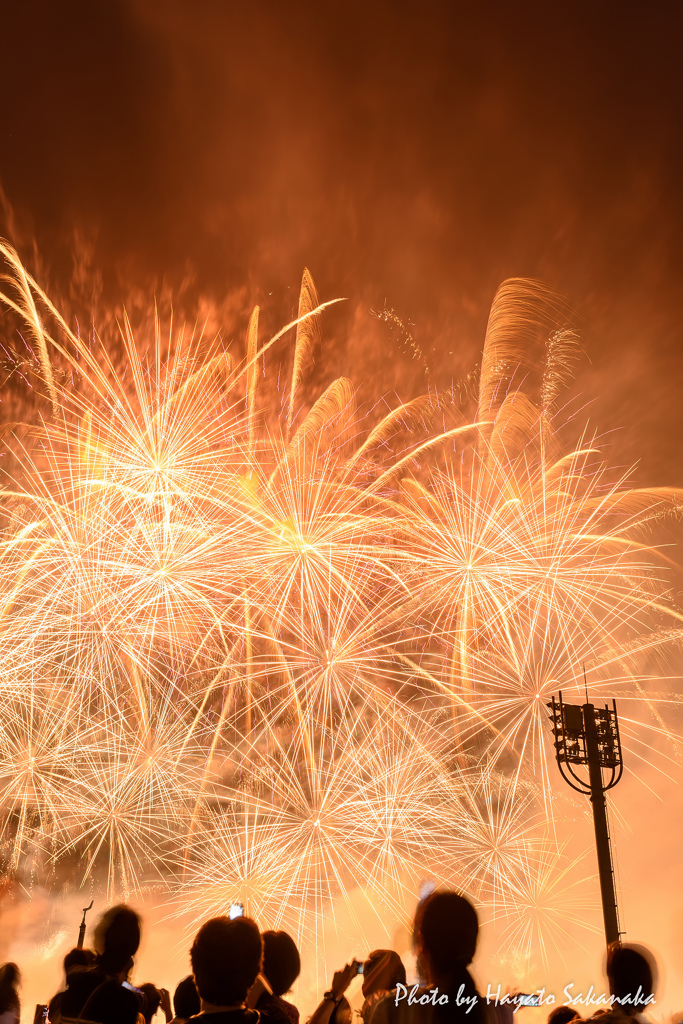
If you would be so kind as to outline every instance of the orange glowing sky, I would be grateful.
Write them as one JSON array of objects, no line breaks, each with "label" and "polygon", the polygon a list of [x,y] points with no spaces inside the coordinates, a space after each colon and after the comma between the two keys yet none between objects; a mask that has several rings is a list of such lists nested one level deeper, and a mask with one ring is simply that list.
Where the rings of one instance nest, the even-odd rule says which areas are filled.
[{"label": "orange glowing sky", "polygon": [[[74,228],[95,240],[106,289],[119,298],[119,280],[194,278],[215,295],[246,284],[251,301],[271,292],[284,303],[304,264],[311,267],[322,294],[349,295],[353,301],[337,325],[341,344],[348,340],[355,307],[388,305],[416,323],[415,334],[444,379],[470,368],[495,288],[506,276],[538,276],[569,298],[583,317],[588,359],[581,370],[580,389],[588,402],[601,395],[600,407],[590,411],[601,427],[620,427],[610,438],[618,463],[641,461],[641,479],[681,483],[677,443],[683,414],[676,398],[680,343],[682,100],[679,48],[683,18],[680,6],[615,0],[468,4],[429,0],[423,3],[249,3],[116,0],[101,4],[32,0],[4,9],[0,72],[3,118],[0,182],[15,211],[13,235],[37,239],[54,278],[69,276]],[[387,360],[377,357],[367,371],[383,378]]]},{"label": "orange glowing sky", "polygon": [[[24,1],[4,6],[0,49],[2,234],[11,236],[30,260],[35,238],[43,283],[65,293],[74,274],[73,250],[91,255],[102,274],[95,312],[140,287],[148,294],[166,284],[195,302],[205,296],[240,314],[262,300],[278,324],[290,315],[303,265],[311,267],[322,297],[345,295],[351,301],[329,314],[327,356],[320,380],[346,371],[372,395],[396,389],[403,400],[425,390],[425,373],[401,354],[368,311],[387,305],[408,321],[438,384],[463,375],[477,358],[494,289],[506,276],[538,276],[576,307],[585,349],[570,410],[603,432],[611,461],[628,468],[642,484],[683,484],[679,446],[683,430],[681,280],[683,268],[683,81],[680,70],[683,6],[620,0],[493,0],[485,5],[444,0],[227,4],[219,0]],[[681,785],[652,774],[642,785],[627,777],[614,798],[622,818],[615,831],[627,933],[663,953],[669,1010],[683,1004],[683,899],[680,894]],[[599,981],[599,942],[588,951],[577,975]],[[21,926],[14,921],[0,955],[22,953]]]}]

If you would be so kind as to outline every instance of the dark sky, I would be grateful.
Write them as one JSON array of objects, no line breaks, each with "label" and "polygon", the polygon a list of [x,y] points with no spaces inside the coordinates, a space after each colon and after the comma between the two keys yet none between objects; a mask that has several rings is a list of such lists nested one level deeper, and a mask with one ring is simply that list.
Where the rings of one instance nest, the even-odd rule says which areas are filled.
[{"label": "dark sky", "polygon": [[349,296],[348,312],[333,317],[330,365],[356,379],[369,373],[377,385],[415,390],[407,363],[401,374],[388,368],[400,360],[387,339],[371,357],[361,335],[368,308],[387,304],[415,323],[413,332],[440,382],[459,375],[477,358],[494,289],[505,276],[538,276],[567,297],[581,315],[586,353],[576,388],[620,465],[640,460],[640,481],[683,484],[679,444],[683,422],[681,296],[683,205],[682,83],[683,5],[652,0],[520,2],[311,2],[203,0],[59,0],[6,2],[2,5],[0,181],[14,212],[15,241],[36,237],[44,266],[54,282],[70,275],[73,231],[97,240],[96,255],[111,295],[119,299],[130,282],[178,282],[192,272],[197,290],[218,297],[237,290],[250,301],[293,294],[304,265],[309,265],[323,297]]}]

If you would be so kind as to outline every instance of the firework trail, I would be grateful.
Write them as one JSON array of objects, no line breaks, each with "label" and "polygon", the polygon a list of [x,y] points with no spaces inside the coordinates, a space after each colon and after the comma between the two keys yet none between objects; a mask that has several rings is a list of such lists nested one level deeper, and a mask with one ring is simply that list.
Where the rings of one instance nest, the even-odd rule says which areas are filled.
[{"label": "firework trail", "polygon": [[[125,318],[121,330],[125,377],[106,350],[79,337],[5,244],[2,300],[33,348],[46,411],[31,422],[4,425],[10,459],[2,493],[0,611],[0,796],[3,850],[8,871],[96,880],[111,895],[162,884],[177,907],[208,916],[240,898],[261,923],[317,937],[339,901],[361,885],[372,914],[402,913],[425,876],[463,888],[507,922],[506,943],[544,955],[562,936],[558,916],[572,896],[572,862],[556,839],[557,795],[550,801],[552,746],[544,706],[549,693],[576,688],[582,662],[589,662],[593,691],[628,700],[634,716],[674,740],[665,711],[677,694],[652,692],[648,660],[681,643],[680,616],[667,596],[669,567],[646,535],[649,521],[677,510],[678,496],[671,490],[633,491],[605,466],[592,438],[564,451],[554,428],[559,397],[569,378],[577,344],[560,305],[535,282],[506,281],[493,304],[475,396],[430,394],[399,406],[369,428],[355,408],[353,384],[340,377],[312,402],[304,401],[306,371],[320,341],[322,305],[306,270],[296,320],[263,343],[257,306],[249,320],[244,348],[233,351],[217,339],[156,328],[144,349]],[[293,335],[292,374],[278,404],[261,367]],[[642,756],[642,741],[633,735],[633,756]]]}]

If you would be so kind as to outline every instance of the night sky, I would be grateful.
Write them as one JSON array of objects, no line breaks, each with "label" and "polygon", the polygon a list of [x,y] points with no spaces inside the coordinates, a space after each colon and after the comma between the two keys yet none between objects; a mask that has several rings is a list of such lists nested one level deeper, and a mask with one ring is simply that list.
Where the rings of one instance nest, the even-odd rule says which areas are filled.
[{"label": "night sky", "polygon": [[60,289],[71,275],[74,238],[95,241],[95,258],[111,301],[120,302],[134,283],[150,290],[192,279],[197,295],[241,294],[245,305],[271,297],[276,319],[297,289],[303,265],[309,265],[323,298],[349,296],[346,312],[330,319],[330,367],[406,397],[423,389],[424,376],[392,351],[392,339],[371,332],[372,344],[362,341],[369,308],[393,307],[412,327],[438,384],[462,375],[479,356],[488,307],[498,284],[507,276],[539,276],[576,308],[586,354],[579,368],[572,409],[603,432],[611,460],[626,467],[640,459],[636,477],[641,482],[683,484],[678,448],[683,415],[679,391],[681,356],[683,7],[675,2],[389,2],[338,3],[139,0],[128,3],[20,0],[2,3],[0,181],[7,200],[4,229],[31,264],[36,240],[42,281]]}]

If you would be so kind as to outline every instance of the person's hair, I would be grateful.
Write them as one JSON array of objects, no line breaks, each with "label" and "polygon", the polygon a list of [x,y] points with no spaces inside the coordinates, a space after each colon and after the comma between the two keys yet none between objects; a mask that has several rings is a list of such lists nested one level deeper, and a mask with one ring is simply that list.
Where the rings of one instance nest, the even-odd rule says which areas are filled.
[{"label": "person's hair", "polygon": [[262,956],[262,939],[256,923],[248,917],[241,917],[231,920],[226,917],[220,917],[209,920],[201,927],[195,938],[190,953],[192,968],[199,995],[205,1001],[215,1005],[234,1005],[243,1003],[260,969]]},{"label": "person's hair", "polygon": [[655,991],[657,976],[656,964],[652,955],[644,946],[612,944],[608,949],[606,969],[611,993],[617,1000],[635,999],[640,987],[642,1000],[637,1007],[629,1001],[618,1004],[622,1011],[628,1014],[634,1014],[642,1011],[644,1007],[644,1000]]},{"label": "person's hair", "polygon": [[98,954],[100,963],[104,968],[117,972],[122,971],[139,947],[141,931],[141,920],[138,914],[124,903],[111,908],[104,913],[96,926],[94,934],[94,944]]},{"label": "person's hair", "polygon": [[478,919],[475,909],[466,898],[452,891],[434,891],[419,904],[414,923],[414,943],[426,951],[434,968],[440,973],[449,975],[456,967],[467,966],[474,957],[478,934]]},{"label": "person's hair", "polygon": [[399,955],[395,951],[379,949],[369,953],[364,965],[363,993],[366,997],[377,991],[383,990],[390,991],[396,988],[397,984],[406,985],[406,971]]},{"label": "person's hair", "polygon": [[70,950],[65,956],[63,962],[64,971],[67,972],[75,967],[85,967],[91,965],[95,959],[95,954],[92,950],[75,947]]},{"label": "person's hair", "polygon": [[150,1024],[152,1018],[156,1013],[159,1007],[161,1000],[161,994],[157,988],[153,983],[143,983],[138,987],[143,994],[144,998],[143,1004],[140,1011],[148,1024]]},{"label": "person's hair", "polygon": [[200,1013],[201,1007],[200,998],[193,975],[189,975],[178,984],[175,990],[173,998],[173,1004],[176,1017],[184,1020]]},{"label": "person's hair", "polygon": [[21,980],[21,975],[18,966],[12,962],[4,963],[0,968],[0,1013],[4,1013],[7,1009],[19,1007],[19,1002],[17,988]]},{"label": "person's hair", "polygon": [[262,934],[263,950],[262,972],[270,984],[274,995],[281,996],[289,990],[300,973],[301,967],[300,955],[293,939],[285,931],[267,931]]},{"label": "person's hair", "polygon": [[571,1006],[560,1005],[554,1008],[549,1014],[547,1020],[547,1024],[566,1024],[573,1020],[582,1020],[580,1014]]},{"label": "person's hair", "polygon": [[461,1021],[465,1024],[478,1024],[482,1019],[481,1001],[472,978],[467,969],[475,954],[478,932],[478,919],[476,911],[466,898],[452,891],[433,891],[418,906],[414,923],[413,940],[418,953],[418,965],[425,955],[431,972],[442,976],[445,980],[445,994],[452,996],[460,991],[460,986],[465,998],[476,1000],[470,1004],[458,1004],[452,997],[446,1006],[436,1008],[438,1017],[450,1021]]}]

